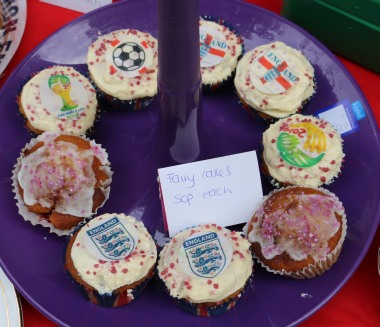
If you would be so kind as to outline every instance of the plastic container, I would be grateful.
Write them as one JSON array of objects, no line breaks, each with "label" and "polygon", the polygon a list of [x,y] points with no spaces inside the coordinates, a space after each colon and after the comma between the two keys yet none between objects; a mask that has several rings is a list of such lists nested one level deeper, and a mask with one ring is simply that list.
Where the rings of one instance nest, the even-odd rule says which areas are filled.
[{"label": "plastic container", "polygon": [[378,53],[380,50],[380,0],[315,0],[311,1],[297,0],[283,0],[282,15],[298,24],[322,41],[328,47],[333,51],[366,67],[380,74],[380,62]]}]

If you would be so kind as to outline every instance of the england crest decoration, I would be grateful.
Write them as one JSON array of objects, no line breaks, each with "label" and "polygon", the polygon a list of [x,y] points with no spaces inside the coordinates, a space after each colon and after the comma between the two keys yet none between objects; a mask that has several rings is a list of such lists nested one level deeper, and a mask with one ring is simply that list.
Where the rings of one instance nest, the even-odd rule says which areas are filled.
[{"label": "england crest decoration", "polygon": [[194,275],[198,277],[208,278],[212,278],[220,274],[223,270],[227,268],[231,261],[232,253],[232,248],[229,242],[223,235],[213,232],[203,232],[194,234],[183,242],[180,252],[182,252],[179,258],[179,262],[184,271],[189,275]]},{"label": "england crest decoration", "polygon": [[113,217],[113,218],[102,221],[97,225],[86,231],[85,245],[89,252],[96,258],[107,261],[119,260],[126,257],[133,252],[138,241],[138,233],[136,229],[133,225],[126,221],[121,222],[117,217]]}]

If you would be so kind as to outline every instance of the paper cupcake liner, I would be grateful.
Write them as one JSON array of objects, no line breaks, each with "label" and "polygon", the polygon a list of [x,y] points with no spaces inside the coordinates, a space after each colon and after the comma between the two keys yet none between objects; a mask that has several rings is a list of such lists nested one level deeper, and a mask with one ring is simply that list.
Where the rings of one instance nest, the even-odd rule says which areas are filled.
[{"label": "paper cupcake liner", "polygon": [[[276,274],[298,279],[312,278],[322,274],[331,268],[332,266],[337,260],[340,254],[347,232],[347,220],[345,212],[339,213],[342,218],[342,234],[338,242],[333,251],[328,254],[324,260],[317,261],[313,264],[310,264],[302,269],[295,272],[289,272],[284,269],[280,270],[276,270],[272,269],[261,261],[253,251],[253,256],[261,266],[269,272]],[[294,188],[300,186],[293,186],[274,190],[262,199],[262,204],[273,194],[282,190],[287,189]],[[334,193],[322,188],[314,188],[330,196],[337,197]],[[244,235],[248,238],[247,234],[250,221],[244,226],[243,231]]]},{"label": "paper cupcake liner", "polygon": [[206,317],[217,316],[222,314],[234,307],[238,302],[245,292],[248,285],[252,282],[253,272],[247,280],[241,291],[236,296],[232,297],[225,301],[219,304],[215,305],[211,303],[194,303],[189,301],[185,299],[172,297],[163,280],[159,276],[158,270],[156,266],[156,278],[159,284],[163,287],[165,291],[172,299],[177,306],[182,310],[186,312],[195,316]]},{"label": "paper cupcake liner", "polygon": [[[216,16],[210,15],[201,15],[201,19],[202,19],[206,21],[210,21],[215,23],[226,27],[238,37],[241,39],[242,52],[239,56],[237,62],[242,58],[245,52],[245,45],[243,39],[237,29],[232,24],[225,20]],[[235,77],[236,67],[235,67],[228,76],[224,78],[224,79],[217,82],[216,83],[208,84],[202,82],[202,91],[207,92],[212,92],[217,90],[229,84],[233,79]]]},{"label": "paper cupcake liner", "polygon": [[107,108],[109,106],[113,109],[123,111],[135,111],[140,110],[146,107],[153,101],[154,97],[147,97],[130,100],[121,100],[113,97],[99,90],[98,96],[98,100],[102,105],[103,108]]},{"label": "paper cupcake liner", "polygon": [[[61,230],[56,228],[50,223],[45,215],[32,212],[30,212],[26,206],[22,197],[19,191],[17,175],[21,168],[21,162],[24,157],[23,154],[25,150],[30,149],[41,140],[42,136],[48,133],[59,135],[64,133],[52,132],[45,132],[45,133],[33,139],[21,150],[21,154],[13,168],[12,173],[12,189],[15,195],[16,203],[19,213],[25,221],[29,221],[33,226],[37,225],[41,225],[44,227],[49,228],[50,232],[61,236],[69,235],[76,227],[69,230]],[[112,179],[112,173],[108,159],[108,153],[98,144],[84,136],[77,136],[90,142],[91,145],[98,146],[105,160],[101,161],[103,166],[102,169],[109,178],[102,183],[101,189],[105,197],[105,199],[92,215],[96,215],[97,211],[103,206],[109,197],[110,190],[110,186]],[[84,217],[83,222],[87,220],[89,217]]]},{"label": "paper cupcake liner", "polygon": [[125,290],[120,291],[116,290],[109,294],[101,294],[97,291],[95,289],[91,290],[86,289],[83,285],[79,284],[71,275],[68,271],[66,271],[67,275],[73,284],[78,287],[79,291],[83,297],[92,303],[104,307],[119,307],[128,304],[137,298],[141,294],[148,283],[152,279],[153,275],[145,279],[138,285],[136,287]]}]

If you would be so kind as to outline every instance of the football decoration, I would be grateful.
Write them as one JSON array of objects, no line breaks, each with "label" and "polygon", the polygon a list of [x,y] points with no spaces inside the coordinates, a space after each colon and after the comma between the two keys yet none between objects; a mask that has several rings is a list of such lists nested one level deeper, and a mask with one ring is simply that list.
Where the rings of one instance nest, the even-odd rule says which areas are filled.
[{"label": "football decoration", "polygon": [[113,61],[117,68],[124,71],[130,72],[138,69],[144,64],[145,58],[145,52],[141,46],[133,42],[125,42],[116,47],[113,52]]}]

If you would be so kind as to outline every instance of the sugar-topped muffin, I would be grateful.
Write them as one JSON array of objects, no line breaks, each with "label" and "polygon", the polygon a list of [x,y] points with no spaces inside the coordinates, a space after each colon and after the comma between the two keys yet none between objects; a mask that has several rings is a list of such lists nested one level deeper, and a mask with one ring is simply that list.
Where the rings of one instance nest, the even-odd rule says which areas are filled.
[{"label": "sugar-topped muffin", "polygon": [[269,271],[298,279],[314,277],[323,273],[335,263],[341,251],[346,234],[347,222],[343,206],[335,194],[321,188],[289,187],[274,191],[268,195],[246,226],[247,238],[252,244],[253,253],[260,263]]},{"label": "sugar-topped muffin", "polygon": [[39,224],[49,228],[59,235],[66,235],[83,220],[92,216],[104,203],[109,196],[111,177],[110,165],[106,151],[99,145],[94,142],[82,137],[52,132],[45,132],[27,144],[23,150],[13,171],[13,185],[20,214],[34,225]]}]

